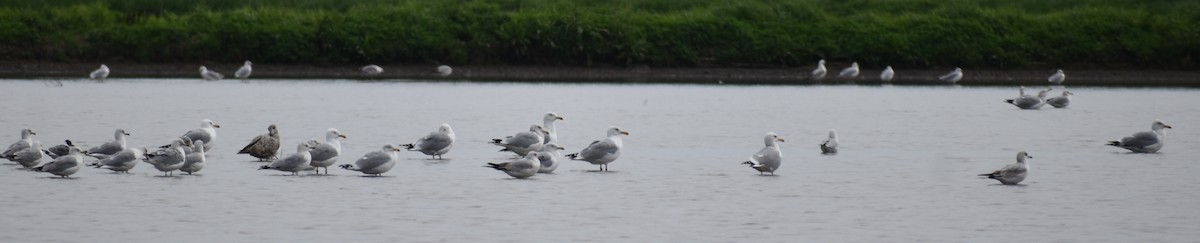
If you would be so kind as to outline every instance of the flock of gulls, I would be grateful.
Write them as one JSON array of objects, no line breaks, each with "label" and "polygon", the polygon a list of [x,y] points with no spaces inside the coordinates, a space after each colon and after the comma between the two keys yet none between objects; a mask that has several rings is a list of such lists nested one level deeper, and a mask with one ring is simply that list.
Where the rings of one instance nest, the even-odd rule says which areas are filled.
[{"label": "flock of gulls", "polygon": [[[126,173],[140,163],[148,163],[166,176],[173,176],[175,170],[190,174],[201,171],[206,161],[206,154],[212,147],[217,136],[216,129],[219,125],[205,118],[198,128],[187,132],[167,144],[152,150],[145,147],[135,148],[127,145],[126,138],[130,133],[123,129],[114,130],[114,140],[85,150],[66,140],[64,144],[46,147],[34,139],[35,131],[27,128],[21,130],[20,139],[8,147],[0,156],[33,171],[46,172],[66,179],[85,166]],[[562,161],[573,160],[582,161],[599,166],[599,171],[608,171],[608,165],[621,157],[622,137],[630,133],[614,125],[606,130],[606,137],[595,141],[576,153],[562,155],[554,122],[564,119],[553,111],[543,115],[543,123],[531,125],[529,129],[503,138],[492,139],[490,143],[500,147],[500,152],[516,154],[517,159],[499,163],[487,163],[485,167],[493,168],[515,178],[528,178],[541,173],[552,173]],[[297,175],[303,171],[313,171],[317,174],[338,162],[342,149],[341,140],[348,136],[333,128],[327,129],[324,142],[312,139],[297,144],[295,152],[282,157],[279,130],[275,124],[267,126],[268,133],[256,136],[237,154],[247,154],[269,164],[261,166],[258,170],[277,170]],[[380,150],[370,152],[350,163],[338,165],[342,169],[360,172],[367,175],[379,176],[389,171],[395,165],[399,151],[417,151],[438,161],[452,149],[456,140],[450,124],[441,124],[436,131],[407,144],[384,144]],[[1150,131],[1143,131],[1107,144],[1137,153],[1154,153],[1162,148],[1165,129],[1173,128],[1161,121],[1153,121]],[[784,160],[779,145],[786,140],[775,133],[768,132],[763,139],[765,146],[742,163],[762,174],[774,174]],[[1062,96],[1046,99],[1050,86],[1033,96],[1025,93],[1025,86],[1020,86],[1019,97],[1004,101],[1022,109],[1039,109],[1047,103],[1056,108],[1066,108],[1070,103],[1071,91],[1063,91]],[[1015,185],[1024,180],[1029,170],[1027,159],[1034,158],[1024,151],[1017,153],[1016,163],[1007,165],[996,171],[978,176],[997,180],[1004,185]],[[837,154],[839,141],[835,130],[830,130],[827,139],[818,146],[823,154]],[[859,67],[856,61],[838,74],[838,78],[856,78],[859,74]],[[221,80],[224,76],[201,65],[199,69],[201,78],[205,80]],[[963,78],[962,68],[955,68],[952,72],[939,76],[940,80],[953,83]],[[252,72],[252,62],[247,60],[234,74],[236,78],[248,78]],[[826,78],[825,60],[820,60],[810,77],[816,79]],[[89,75],[93,79],[106,79],[111,70],[103,64]],[[359,69],[364,75],[377,75],[384,71],[379,65],[367,65]],[[1047,79],[1050,84],[1061,85],[1067,76],[1059,69]],[[890,81],[896,74],[890,65],[879,74],[882,81]],[[431,72],[444,76],[450,75],[453,69],[444,65]],[[95,158],[91,163],[85,162],[85,157]]]}]

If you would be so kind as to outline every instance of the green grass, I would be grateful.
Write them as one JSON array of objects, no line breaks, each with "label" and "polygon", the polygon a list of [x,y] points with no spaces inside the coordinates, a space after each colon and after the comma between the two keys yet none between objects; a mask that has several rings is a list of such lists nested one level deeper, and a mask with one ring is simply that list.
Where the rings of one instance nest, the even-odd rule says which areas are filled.
[{"label": "green grass", "polygon": [[1200,54],[1200,1],[1074,0],[794,0],[790,1],[646,0],[463,0],[451,1],[375,0],[350,1],[334,0],[208,0],[186,1],[138,0],[119,1],[51,0],[0,0],[0,60],[72,62],[183,62],[206,61],[236,62],[247,59],[263,63],[305,63],[324,64],[399,63],[700,66],[792,66],[812,64],[815,60],[858,61],[866,66],[1027,68],[1069,65],[1196,68]]}]

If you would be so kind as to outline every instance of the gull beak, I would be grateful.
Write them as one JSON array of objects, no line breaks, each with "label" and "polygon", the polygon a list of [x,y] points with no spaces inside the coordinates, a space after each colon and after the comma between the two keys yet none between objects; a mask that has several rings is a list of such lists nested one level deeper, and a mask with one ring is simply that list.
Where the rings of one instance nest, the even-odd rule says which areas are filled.
[{"label": "gull beak", "polygon": [[35,132],[31,131],[30,130],[30,134],[33,135],[37,135]]},{"label": "gull beak", "polygon": [[339,139],[340,138],[344,138],[343,139],[347,138],[347,136],[343,134],[338,134]]},{"label": "gull beak", "polygon": [[781,137],[777,137],[777,141],[781,142],[785,142],[785,139]]},{"label": "gull beak", "polygon": [[394,146],[393,151],[403,151],[403,150],[399,148],[395,148]]},{"label": "gull beak", "polygon": [[1168,125],[1164,125],[1164,127],[1168,129],[1172,129],[1172,127]]},{"label": "gull beak", "polygon": [[630,133],[626,131],[622,130],[619,132],[624,135],[630,135]]},{"label": "gull beak", "polygon": [[560,147],[556,150],[565,150],[565,148]]},{"label": "gull beak", "polygon": [[214,128],[220,128],[220,125],[218,124],[212,124]]},{"label": "gull beak", "polygon": [[125,134],[123,135],[130,136],[132,135],[126,132],[127,133],[123,133]]},{"label": "gull beak", "polygon": [[555,117],[556,120],[564,120],[564,118],[560,116]]}]

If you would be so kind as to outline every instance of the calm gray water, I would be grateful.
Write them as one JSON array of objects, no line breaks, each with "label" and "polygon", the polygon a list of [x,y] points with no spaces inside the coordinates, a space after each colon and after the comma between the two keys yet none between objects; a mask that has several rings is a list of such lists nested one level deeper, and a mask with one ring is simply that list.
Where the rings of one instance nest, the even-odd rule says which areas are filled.
[{"label": "calm gray water", "polygon": [[[39,140],[52,145],[69,138],[86,147],[109,141],[115,128],[128,129],[130,145],[162,145],[209,118],[221,125],[206,168],[194,176],[165,177],[145,163],[126,175],[86,167],[71,179],[57,179],[8,164],[1,166],[0,242],[153,241],[217,242],[222,241],[453,241],[458,242],[667,241],[828,242],[832,241],[1079,242],[1194,242],[1200,235],[1200,140],[1200,89],[1077,88],[1070,109],[1019,110],[1001,100],[1017,96],[1016,87],[761,86],[383,82],[258,80],[252,82],[136,79],[105,82],[65,81],[63,87],[48,87],[42,81],[0,80],[0,142],[4,147],[17,140],[21,127],[33,127]],[[323,137],[323,130],[336,127],[348,135],[340,165],[387,143],[407,143],[436,129],[443,122],[453,125],[459,141],[443,162],[415,152],[402,152],[399,165],[379,179],[335,168],[330,176],[291,176],[284,172],[255,170],[264,164],[234,153],[270,124],[278,124],[287,154],[302,140]],[[567,162],[555,172],[520,181],[481,165],[513,158],[485,141],[528,129],[550,110],[566,117],[558,125],[560,139],[571,153],[602,137],[610,124],[629,130],[624,153],[604,174],[585,162]],[[1173,125],[1159,154],[1129,154],[1103,143],[1149,128],[1155,118]],[[763,176],[739,163],[761,148],[763,134],[774,131],[788,140],[782,146],[785,160],[775,176]],[[1022,149],[1034,156],[1025,186],[1004,186],[974,176],[1008,165]],[[840,131],[841,154],[821,156],[817,145],[832,127]]]}]

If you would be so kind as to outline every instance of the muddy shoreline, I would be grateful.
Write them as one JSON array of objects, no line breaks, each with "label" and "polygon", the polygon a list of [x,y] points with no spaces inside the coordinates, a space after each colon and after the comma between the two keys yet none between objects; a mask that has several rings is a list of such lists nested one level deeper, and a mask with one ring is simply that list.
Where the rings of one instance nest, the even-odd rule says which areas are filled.
[{"label": "muddy shoreline", "polygon": [[[832,78],[845,65],[829,64],[830,75],[822,80],[812,80],[808,77],[812,67],[784,68],[679,67],[584,67],[562,66],[489,66],[483,65],[455,66],[452,76],[442,77],[435,74],[433,65],[381,65],[386,72],[372,77],[358,72],[358,66],[340,65],[289,65],[256,64],[251,79],[411,79],[436,80],[566,82],[670,83],[823,84],[849,83],[864,84],[880,84],[878,77],[881,68],[864,67],[859,77],[852,79]],[[1200,87],[1200,71],[1162,70],[1066,70],[1068,77],[1065,84],[1099,86],[1175,86]],[[198,67],[203,65],[226,75],[229,79],[241,63],[219,64],[202,63],[182,64],[107,63],[112,71],[111,78],[199,78]],[[99,64],[39,63],[0,63],[0,78],[7,79],[28,78],[44,79],[85,78]],[[982,70],[964,69],[965,77],[957,84],[966,85],[1047,85],[1046,79],[1055,70]],[[951,70],[909,70],[897,68],[893,84],[943,84],[935,78]]]}]

